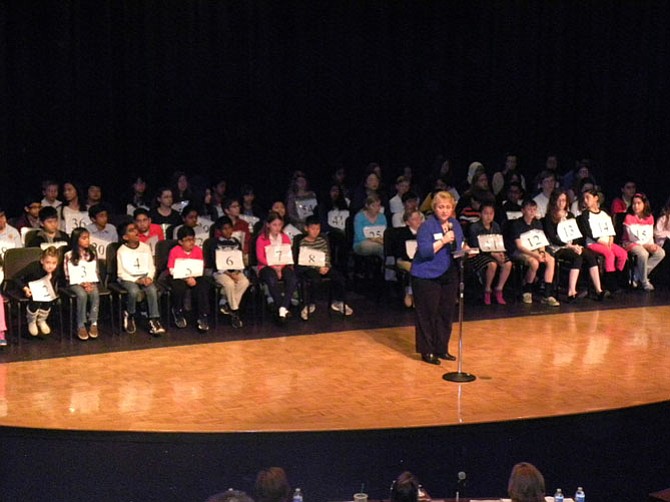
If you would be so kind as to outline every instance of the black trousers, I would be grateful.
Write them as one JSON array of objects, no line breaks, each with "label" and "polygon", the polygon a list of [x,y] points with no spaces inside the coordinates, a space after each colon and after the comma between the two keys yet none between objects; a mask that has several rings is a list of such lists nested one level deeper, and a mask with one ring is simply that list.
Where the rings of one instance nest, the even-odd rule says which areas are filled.
[{"label": "black trousers", "polygon": [[458,291],[458,273],[456,267],[451,267],[445,274],[435,279],[425,279],[412,276],[412,284],[415,304],[416,328],[415,338],[416,342],[416,351],[423,354],[428,353],[443,353],[447,352],[452,329],[452,320],[454,315],[456,298]]},{"label": "black trousers", "polygon": [[332,288],[332,295],[334,300],[341,301],[344,299],[345,287],[345,279],[341,272],[334,268],[330,268],[326,276],[321,276],[317,268],[313,267],[298,266],[296,270],[299,278],[305,285],[305,293],[304,304],[314,303],[315,291],[320,284],[323,277],[330,277]]},{"label": "black trousers", "polygon": [[[205,277],[197,277],[195,286],[191,288],[192,294],[195,298],[197,303],[197,311],[199,316],[210,314],[209,292],[210,286]],[[173,306],[177,309],[183,309],[184,299],[186,292],[189,288],[184,279],[175,279],[170,276],[169,281],[171,287],[173,300],[172,301]]]}]

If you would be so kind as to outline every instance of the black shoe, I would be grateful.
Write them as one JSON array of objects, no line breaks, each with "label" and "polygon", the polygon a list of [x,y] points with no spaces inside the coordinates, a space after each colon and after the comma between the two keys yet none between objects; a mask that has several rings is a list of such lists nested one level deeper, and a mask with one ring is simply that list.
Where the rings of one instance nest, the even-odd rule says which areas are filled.
[{"label": "black shoe", "polygon": [[219,311],[220,309],[221,314],[226,315],[231,315],[232,311],[228,303],[226,303],[221,305]]},{"label": "black shoe", "polygon": [[124,311],[123,316],[123,325],[124,331],[128,333],[129,334],[134,334],[136,331],[136,326],[134,318],[135,317],[131,315],[126,311]]},{"label": "black shoe", "polygon": [[203,315],[198,318],[197,323],[197,329],[203,333],[209,331],[209,326],[208,319],[206,315]]},{"label": "black shoe", "polygon": [[164,327],[161,324],[159,319],[150,319],[149,322],[149,333],[154,336],[159,336],[165,333],[166,331]]},{"label": "black shoe", "polygon": [[601,292],[596,294],[596,301],[602,301],[606,298],[610,298],[612,296],[610,292],[608,290],[604,289]]},{"label": "black shoe", "polygon": [[173,318],[175,323],[176,327],[182,329],[187,327],[187,322],[185,318],[181,309],[177,309],[173,308],[172,311]]},{"label": "black shoe", "polygon": [[577,299],[577,295],[568,295],[566,299],[566,303],[574,303]]},{"label": "black shoe", "polygon": [[238,329],[243,327],[243,322],[237,312],[232,312],[231,319],[231,323],[232,327]]},{"label": "black shoe", "polygon": [[455,361],[456,359],[456,357],[447,352],[445,353],[439,353],[435,355],[440,359],[446,360],[449,361]]},{"label": "black shoe", "polygon": [[421,355],[422,360],[427,363],[436,365],[440,365],[441,363],[437,356],[431,353],[426,353]]}]

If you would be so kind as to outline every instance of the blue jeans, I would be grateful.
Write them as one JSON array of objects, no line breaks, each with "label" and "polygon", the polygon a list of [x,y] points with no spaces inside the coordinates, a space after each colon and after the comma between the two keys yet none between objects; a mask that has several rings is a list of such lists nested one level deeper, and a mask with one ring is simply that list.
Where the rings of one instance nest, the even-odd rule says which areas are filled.
[{"label": "blue jeans", "polygon": [[78,328],[84,327],[87,319],[87,304],[90,303],[90,310],[88,318],[92,324],[97,323],[99,306],[99,292],[96,284],[92,284],[93,288],[91,292],[87,293],[81,285],[74,285],[70,286],[70,290],[77,296],[77,324]]},{"label": "blue jeans", "polygon": [[158,293],[155,284],[153,283],[148,286],[142,286],[134,282],[129,281],[119,280],[120,284],[127,290],[126,309],[129,315],[134,315],[136,312],[136,305],[141,292],[143,290],[146,296],[148,314],[150,319],[156,319],[160,317],[158,305]]}]

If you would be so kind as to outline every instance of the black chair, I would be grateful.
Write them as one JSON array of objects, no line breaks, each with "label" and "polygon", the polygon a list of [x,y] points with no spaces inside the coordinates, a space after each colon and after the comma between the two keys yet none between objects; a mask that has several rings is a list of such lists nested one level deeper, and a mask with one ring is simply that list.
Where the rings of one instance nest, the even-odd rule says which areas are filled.
[{"label": "black chair", "polygon": [[166,326],[169,326],[171,317],[170,313],[171,303],[171,289],[168,277],[168,262],[169,254],[172,248],[178,245],[178,241],[173,239],[167,239],[156,243],[155,254],[156,277],[155,281],[161,298],[165,298],[165,310],[167,318]]},{"label": "black chair", "polygon": [[[3,283],[3,295],[9,306],[8,325],[8,330],[12,324],[12,308],[16,306],[17,318],[17,338],[20,346],[22,334],[22,318],[24,314],[23,306],[27,306],[29,300],[24,294],[19,283],[19,278],[23,276],[28,272],[29,268],[40,261],[42,250],[38,247],[31,247],[29,248],[17,248],[9,249],[5,252],[4,261],[4,267],[5,279]],[[61,340],[63,335],[62,308],[60,296],[53,302],[58,309]]]},{"label": "black chair", "polygon": [[353,261],[353,278],[354,290],[357,286],[361,286],[367,283],[375,292],[377,301],[379,301],[383,292],[384,286],[384,268],[383,259],[378,256],[370,255],[361,255],[357,254],[353,251],[354,219],[351,215],[345,222],[345,233],[347,236],[347,242],[352,250],[351,254]]}]

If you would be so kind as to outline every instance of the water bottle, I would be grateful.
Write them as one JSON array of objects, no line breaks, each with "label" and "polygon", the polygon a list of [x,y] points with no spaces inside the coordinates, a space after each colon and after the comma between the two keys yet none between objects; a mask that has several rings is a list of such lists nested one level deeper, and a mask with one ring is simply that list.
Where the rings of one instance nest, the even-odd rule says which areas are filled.
[{"label": "water bottle", "polygon": [[574,497],[575,502],[585,502],[585,493],[582,487],[578,487],[576,492],[575,495],[575,499]]},{"label": "water bottle", "polygon": [[293,494],[292,501],[293,502],[303,502],[303,496],[302,492],[300,488],[296,488]]},{"label": "water bottle", "polygon": [[554,496],[554,502],[564,502],[564,497],[561,489],[559,487],[556,492]]}]

